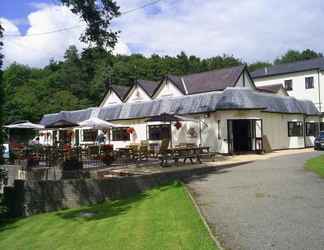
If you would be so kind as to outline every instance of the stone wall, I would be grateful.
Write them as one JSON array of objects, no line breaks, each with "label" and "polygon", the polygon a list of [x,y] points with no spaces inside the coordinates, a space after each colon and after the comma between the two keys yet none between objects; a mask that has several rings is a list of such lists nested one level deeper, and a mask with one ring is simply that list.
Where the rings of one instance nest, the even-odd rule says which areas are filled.
[{"label": "stone wall", "polygon": [[12,217],[21,216],[28,216],[39,213],[59,210],[65,208],[71,208],[98,203],[108,200],[112,200],[126,198],[132,195],[149,189],[153,187],[169,183],[176,180],[185,180],[190,177],[196,176],[198,178],[207,173],[212,171],[216,171],[216,167],[204,167],[179,170],[147,175],[135,176],[107,179],[77,179],[53,181],[28,181],[16,180],[13,187],[6,187],[5,192],[5,200]]}]

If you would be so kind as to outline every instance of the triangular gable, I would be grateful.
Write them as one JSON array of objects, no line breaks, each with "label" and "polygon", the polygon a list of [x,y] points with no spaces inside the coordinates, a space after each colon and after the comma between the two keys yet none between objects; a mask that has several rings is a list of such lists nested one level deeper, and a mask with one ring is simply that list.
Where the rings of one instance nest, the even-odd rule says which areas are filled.
[{"label": "triangular gable", "polygon": [[184,85],[181,89],[180,87],[179,84],[185,85],[181,82],[181,78],[179,77],[177,78],[179,78],[177,83],[175,83],[173,79],[167,76],[161,81],[159,85],[156,89],[155,93],[153,95],[153,99],[157,98],[170,97],[170,96],[174,97],[186,95],[185,94],[183,90],[184,88],[185,90],[185,86]]},{"label": "triangular gable", "polygon": [[123,103],[123,101],[119,96],[114,90],[110,88],[107,92],[103,100],[99,106],[100,107],[105,107],[112,104],[119,104]]},{"label": "triangular gable", "polygon": [[250,88],[255,90],[256,88],[256,87],[252,78],[248,70],[247,71],[247,67],[245,67],[241,73],[234,86],[235,87],[239,87]]},{"label": "triangular gable", "polygon": [[136,84],[134,84],[131,88],[127,95],[126,96],[124,100],[124,101],[130,103],[128,102],[146,101],[152,100],[152,99],[140,85]]}]

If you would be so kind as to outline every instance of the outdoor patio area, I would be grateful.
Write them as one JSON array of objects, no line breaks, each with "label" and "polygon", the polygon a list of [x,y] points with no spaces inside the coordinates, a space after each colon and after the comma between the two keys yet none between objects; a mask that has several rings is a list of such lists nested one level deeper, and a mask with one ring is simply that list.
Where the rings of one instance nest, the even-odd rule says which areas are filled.
[{"label": "outdoor patio area", "polygon": [[8,174],[8,185],[12,186],[15,179],[40,180],[60,180],[66,178],[93,178],[98,179],[119,178],[129,176],[149,175],[167,172],[192,170],[193,169],[215,168],[215,170],[243,164],[258,160],[265,160],[276,157],[287,155],[299,154],[313,151],[312,147],[307,149],[283,150],[265,154],[250,154],[230,156],[218,155],[214,154],[211,158],[203,157],[200,165],[196,162],[191,163],[190,161],[185,163],[181,161],[177,163],[170,161],[166,167],[161,165],[161,160],[157,158],[150,158],[143,160],[131,160],[127,162],[119,160],[117,160],[109,165],[107,165],[93,161],[85,161],[85,164],[82,169],[76,170],[71,170],[63,172],[63,168],[59,165],[49,167],[43,166],[47,163],[40,162],[40,165],[36,165],[30,168],[26,168],[21,164],[4,165],[3,167]]}]

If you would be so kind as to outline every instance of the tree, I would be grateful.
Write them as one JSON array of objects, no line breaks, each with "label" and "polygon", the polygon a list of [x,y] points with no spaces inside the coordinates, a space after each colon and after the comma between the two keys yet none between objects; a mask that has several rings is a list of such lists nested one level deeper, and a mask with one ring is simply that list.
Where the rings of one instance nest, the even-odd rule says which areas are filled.
[{"label": "tree", "polygon": [[265,62],[259,61],[248,65],[248,69],[251,73],[252,72],[258,69],[262,69],[263,68],[272,66],[272,64],[268,62]]},{"label": "tree", "polygon": [[309,49],[307,49],[301,52],[296,50],[289,50],[283,55],[278,58],[274,61],[274,64],[278,64],[289,63],[298,61],[311,59],[316,58],[323,57],[323,54]]},{"label": "tree", "polygon": [[70,7],[72,12],[81,16],[82,19],[86,22],[87,26],[85,33],[81,35],[80,39],[84,42],[94,43],[99,47],[113,48],[117,42],[118,32],[112,31],[110,27],[112,19],[120,15],[119,8],[114,0],[61,0],[62,4]]},{"label": "tree", "polygon": [[3,74],[2,70],[3,58],[4,57],[2,53],[1,52],[3,44],[2,40],[3,36],[3,30],[4,30],[1,25],[1,22],[0,25],[0,165],[3,161],[3,147],[2,145],[4,141],[4,135],[2,130],[3,122],[3,109],[4,99],[3,80]]}]

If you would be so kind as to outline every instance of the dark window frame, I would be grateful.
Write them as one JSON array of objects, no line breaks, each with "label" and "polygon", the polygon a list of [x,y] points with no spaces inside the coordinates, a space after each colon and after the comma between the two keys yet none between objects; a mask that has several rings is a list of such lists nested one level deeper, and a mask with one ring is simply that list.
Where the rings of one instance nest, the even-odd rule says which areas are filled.
[{"label": "dark window frame", "polygon": [[82,132],[82,141],[85,142],[95,142],[97,138],[98,134],[98,130],[94,129],[84,129]]},{"label": "dark window frame", "polygon": [[284,86],[287,91],[292,91],[293,89],[293,80],[291,79],[286,80],[284,82]]},{"label": "dark window frame", "polygon": [[300,137],[304,136],[304,126],[302,121],[289,121],[288,124],[288,137]]},{"label": "dark window frame", "polygon": [[305,89],[313,89],[314,87],[314,77],[305,77]]},{"label": "dark window frame", "polygon": [[170,139],[171,137],[171,125],[169,124],[158,124],[156,125],[148,125],[148,136],[149,140],[156,141],[162,140],[165,139]]},{"label": "dark window frame", "polygon": [[306,130],[305,128],[306,131],[305,132],[306,136],[312,136],[317,137],[319,134],[319,123],[315,122],[306,122],[306,128],[305,126]]},{"label": "dark window frame", "polygon": [[319,124],[320,128],[319,126],[320,131],[324,131],[324,122],[320,122],[320,126]]},{"label": "dark window frame", "polygon": [[128,128],[129,127],[115,127],[117,128],[112,128],[112,137],[111,141],[130,141],[130,134],[127,132]]}]

